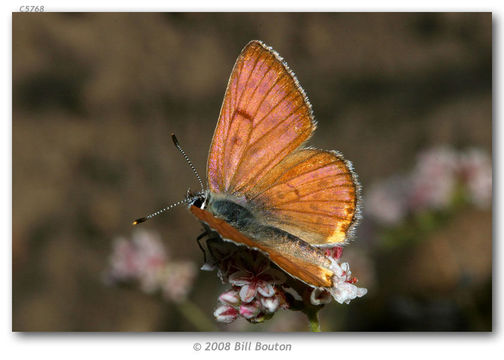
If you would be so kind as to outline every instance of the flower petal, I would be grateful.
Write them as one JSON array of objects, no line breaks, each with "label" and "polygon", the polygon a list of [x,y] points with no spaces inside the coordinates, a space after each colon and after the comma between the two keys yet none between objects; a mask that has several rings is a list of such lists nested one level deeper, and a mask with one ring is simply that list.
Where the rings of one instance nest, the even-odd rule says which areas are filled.
[{"label": "flower petal", "polygon": [[284,287],[283,289],[285,293],[290,294],[294,299],[294,300],[298,301],[302,301],[302,297],[299,294],[294,288],[290,287]]},{"label": "flower petal", "polygon": [[275,294],[275,290],[272,284],[264,281],[260,281],[258,284],[257,289],[258,292],[265,297],[270,297],[274,295]]},{"label": "flower petal", "polygon": [[240,298],[239,293],[236,289],[231,289],[221,294],[218,299],[223,303],[225,304],[237,306],[240,302]]},{"label": "flower petal", "polygon": [[200,270],[205,271],[211,271],[215,270],[216,266],[207,262],[205,263],[201,266]]},{"label": "flower petal", "polygon": [[225,323],[229,323],[233,321],[237,318],[239,314],[237,310],[234,308],[228,305],[221,305],[214,311],[214,315],[217,321]]},{"label": "flower petal", "polygon": [[265,310],[269,313],[273,313],[278,310],[280,303],[279,298],[275,296],[271,297],[261,297],[261,304]]},{"label": "flower petal", "polygon": [[260,310],[259,302],[256,301],[249,304],[242,304],[239,309],[239,311],[240,315],[247,319],[251,319],[254,317],[259,314]]},{"label": "flower petal", "polygon": [[252,301],[254,298],[257,292],[257,285],[254,283],[250,283],[252,284],[245,285],[240,289],[240,293],[239,294],[241,299],[244,303],[248,303]]},{"label": "flower petal", "polygon": [[324,289],[316,288],[314,288],[310,296],[310,301],[312,305],[316,305],[316,306],[330,303],[332,299],[331,294],[331,293]]},{"label": "flower petal", "polygon": [[229,281],[232,285],[239,286],[243,286],[249,284],[253,279],[253,277],[251,273],[247,271],[242,270],[240,271],[235,272],[229,276]]}]

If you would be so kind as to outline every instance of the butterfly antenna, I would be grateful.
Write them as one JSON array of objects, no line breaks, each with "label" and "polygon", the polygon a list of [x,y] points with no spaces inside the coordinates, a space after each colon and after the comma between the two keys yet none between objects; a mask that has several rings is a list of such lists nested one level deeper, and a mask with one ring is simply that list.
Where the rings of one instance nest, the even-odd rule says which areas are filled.
[{"label": "butterfly antenna", "polygon": [[196,169],[189,158],[180,145],[174,133],[171,134],[173,142],[173,143],[183,156],[197,178],[200,184],[201,188],[201,192],[204,192],[204,187],[203,182]]},{"label": "butterfly antenna", "polygon": [[151,214],[133,221],[132,225],[136,225],[144,222],[160,214],[177,206],[183,203],[186,203],[192,199],[188,198],[187,198],[185,199],[177,202],[170,205]]}]

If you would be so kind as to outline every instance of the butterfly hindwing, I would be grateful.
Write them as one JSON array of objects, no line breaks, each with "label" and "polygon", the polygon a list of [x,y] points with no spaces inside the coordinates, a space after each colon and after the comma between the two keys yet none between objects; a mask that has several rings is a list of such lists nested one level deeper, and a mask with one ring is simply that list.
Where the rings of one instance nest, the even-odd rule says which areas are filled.
[{"label": "butterfly hindwing", "polygon": [[[316,287],[328,287],[332,286],[332,277],[334,273],[330,269],[330,263],[328,259],[323,256],[319,249],[305,245],[305,251],[300,253],[297,247],[291,246],[291,240],[284,239],[286,234],[280,231],[266,242],[262,238],[255,239],[251,236],[247,236],[240,230],[235,228],[225,221],[216,217],[207,211],[191,205],[190,210],[195,216],[206,224],[212,229],[218,232],[223,239],[230,240],[239,245],[245,245],[250,248],[257,249],[264,253],[276,264],[290,275]],[[297,242],[304,243],[299,238]]]},{"label": "butterfly hindwing", "polygon": [[313,245],[327,245],[346,242],[348,232],[354,225],[358,216],[358,182],[349,162],[345,161],[338,153],[313,149],[300,149],[287,157],[253,188],[247,196],[251,201],[260,205],[268,215],[264,221],[296,236]]}]

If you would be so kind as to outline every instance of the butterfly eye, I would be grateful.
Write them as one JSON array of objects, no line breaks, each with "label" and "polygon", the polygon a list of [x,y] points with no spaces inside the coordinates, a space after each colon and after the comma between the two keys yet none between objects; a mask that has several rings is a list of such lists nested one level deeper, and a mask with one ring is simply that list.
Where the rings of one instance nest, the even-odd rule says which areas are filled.
[{"label": "butterfly eye", "polygon": [[187,204],[195,206],[201,209],[204,209],[206,206],[207,198],[208,198],[206,194],[204,193],[199,193],[195,194],[192,194],[188,199]]}]

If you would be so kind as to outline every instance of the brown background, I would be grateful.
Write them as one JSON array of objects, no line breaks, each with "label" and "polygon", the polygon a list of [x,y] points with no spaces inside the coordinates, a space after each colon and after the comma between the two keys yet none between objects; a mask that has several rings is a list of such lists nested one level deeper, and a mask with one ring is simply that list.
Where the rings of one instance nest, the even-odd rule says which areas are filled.
[{"label": "brown background", "polygon": [[[277,50],[287,61],[309,96],[320,127],[310,143],[320,148],[337,149],[354,162],[364,189],[378,179],[410,169],[418,151],[440,143],[462,148],[477,146],[492,154],[492,28],[491,13],[414,14],[214,13],[114,13],[18,14],[13,15],[13,329],[17,331],[172,331],[195,330],[172,304],[140,292],[137,288],[108,288],[101,281],[114,237],[131,235],[130,221],[183,198],[188,187],[199,188],[190,170],[170,142],[170,132],[175,132],[201,174],[205,171],[207,153],[230,71],[242,47],[251,39],[260,39]],[[354,272],[371,293],[348,306],[332,304],[322,311],[322,327],[328,330],[491,330],[491,211],[466,209],[419,245],[383,254],[375,252],[365,230],[351,247],[366,255],[374,266],[365,269],[353,264]],[[196,220],[182,207],[143,226],[160,232],[174,259],[191,259],[200,265],[202,256],[193,238],[200,233]],[[219,291],[223,289],[214,273],[200,273],[189,298],[211,317]],[[249,326],[245,323],[219,329],[305,331],[306,323],[300,314],[285,311],[263,325]],[[446,256],[455,256],[459,267],[449,267]],[[461,281],[469,271],[469,283]]]}]

